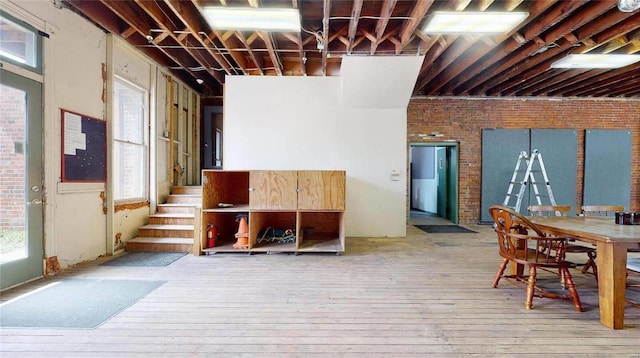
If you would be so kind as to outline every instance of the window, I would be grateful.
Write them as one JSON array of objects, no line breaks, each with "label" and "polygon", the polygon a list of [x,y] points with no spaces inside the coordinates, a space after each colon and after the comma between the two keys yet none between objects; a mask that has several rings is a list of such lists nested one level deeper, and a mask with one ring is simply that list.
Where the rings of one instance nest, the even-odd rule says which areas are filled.
[{"label": "window", "polygon": [[37,31],[28,25],[23,23],[3,12],[0,12],[0,58],[16,65],[41,74],[41,62],[39,54],[41,47],[41,39]]},{"label": "window", "polygon": [[147,200],[148,157],[146,127],[147,129],[147,93],[142,89],[116,76],[114,83],[113,137],[114,141],[113,166],[113,185],[114,199],[121,201]]}]

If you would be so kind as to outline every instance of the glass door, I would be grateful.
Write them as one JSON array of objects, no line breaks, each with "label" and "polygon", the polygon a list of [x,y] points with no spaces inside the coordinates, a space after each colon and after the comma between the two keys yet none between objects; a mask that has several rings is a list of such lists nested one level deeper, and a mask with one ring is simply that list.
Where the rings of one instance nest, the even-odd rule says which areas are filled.
[{"label": "glass door", "polygon": [[42,87],[40,83],[0,69],[0,155],[1,159],[0,164],[0,290],[43,276],[43,231],[42,154]]}]

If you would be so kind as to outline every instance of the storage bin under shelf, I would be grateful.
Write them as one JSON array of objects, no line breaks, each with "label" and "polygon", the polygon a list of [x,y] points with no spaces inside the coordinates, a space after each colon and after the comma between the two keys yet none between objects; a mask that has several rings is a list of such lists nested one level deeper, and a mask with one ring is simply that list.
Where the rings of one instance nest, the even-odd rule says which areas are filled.
[{"label": "storage bin under shelf", "polygon": [[[236,248],[232,246],[238,241],[235,236],[238,230],[238,223],[236,220],[237,215],[248,215],[248,211],[233,211],[227,210],[213,209],[203,211],[202,218],[203,239],[202,246],[202,251],[206,253],[215,252],[246,252],[248,248]],[[215,247],[207,247],[207,229],[210,224],[216,225],[219,234],[217,238]]]},{"label": "storage bin under shelf", "polygon": [[340,211],[330,211],[326,212],[310,211],[299,211],[297,216],[298,232],[298,244],[297,251],[302,252],[335,252],[339,253],[344,251],[344,212]]},{"label": "storage bin under shelf", "polygon": [[278,230],[291,230],[295,236],[296,230],[296,211],[251,211],[249,216],[250,246],[251,250],[259,252],[282,251],[295,251],[296,247],[296,242],[289,243],[267,242],[257,242],[261,233],[270,228]]}]

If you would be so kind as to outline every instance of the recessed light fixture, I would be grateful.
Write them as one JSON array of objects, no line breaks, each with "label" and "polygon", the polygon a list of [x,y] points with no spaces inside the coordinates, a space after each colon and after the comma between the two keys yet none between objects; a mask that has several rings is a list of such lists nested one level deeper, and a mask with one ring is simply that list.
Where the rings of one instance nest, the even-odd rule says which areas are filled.
[{"label": "recessed light fixture", "polygon": [[454,34],[482,34],[505,33],[510,31],[528,17],[528,12],[456,12],[436,11],[428,20],[422,31],[425,33]]},{"label": "recessed light fixture", "polygon": [[618,68],[627,66],[636,62],[640,61],[640,55],[616,54],[571,54],[555,62],[551,66],[551,68]]},{"label": "recessed light fixture", "polygon": [[269,31],[296,32],[301,31],[300,14],[298,9],[294,9],[278,8],[279,9],[263,8],[227,7],[215,6],[217,7],[203,7],[203,13],[207,21],[215,29],[223,30],[254,31]]},{"label": "recessed light fixture", "polygon": [[196,82],[199,84],[203,84],[204,82],[202,79],[198,78],[197,77]]}]

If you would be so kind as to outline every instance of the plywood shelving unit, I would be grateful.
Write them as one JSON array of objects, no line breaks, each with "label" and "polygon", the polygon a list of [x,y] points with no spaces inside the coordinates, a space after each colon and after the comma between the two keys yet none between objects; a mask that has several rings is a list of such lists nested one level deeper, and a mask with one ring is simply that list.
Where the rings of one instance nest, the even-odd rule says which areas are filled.
[{"label": "plywood shelving unit", "polygon": [[[256,253],[261,252],[330,252],[339,254],[345,250],[344,221],[346,175],[345,171],[271,171],[267,170],[243,171],[202,170],[202,220],[200,240],[201,253],[232,252]],[[249,236],[249,245],[245,248],[234,248],[238,226],[236,218],[239,214],[248,216]],[[262,233],[269,228],[281,231],[289,230],[296,237],[286,242],[261,240]],[[219,234],[214,247],[207,247],[206,231],[208,226],[213,224],[217,227]]]}]

